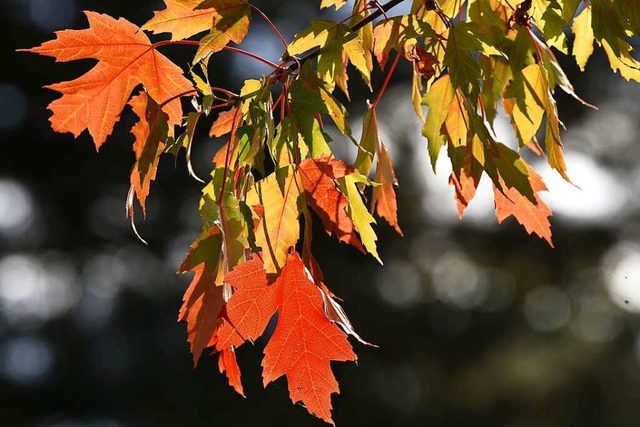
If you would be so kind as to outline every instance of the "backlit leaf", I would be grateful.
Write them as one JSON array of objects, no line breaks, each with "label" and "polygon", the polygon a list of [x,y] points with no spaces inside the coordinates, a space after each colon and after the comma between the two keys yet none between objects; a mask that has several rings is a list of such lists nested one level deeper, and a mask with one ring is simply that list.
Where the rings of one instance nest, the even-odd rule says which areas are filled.
[{"label": "backlit leaf", "polygon": [[363,244],[366,249],[378,262],[382,263],[377,251],[376,243],[377,237],[371,225],[376,223],[375,219],[368,211],[363,201],[363,197],[358,189],[358,184],[371,184],[369,180],[364,176],[358,173],[352,173],[339,179],[341,189],[347,197],[349,203],[347,207],[347,212],[360,236]]},{"label": "backlit leaf", "polygon": [[360,72],[367,84],[370,74],[362,45],[362,39],[347,26],[330,21],[314,20],[311,27],[297,34],[294,41],[287,48],[288,55],[298,55],[314,48],[321,48],[318,57],[318,72],[323,80],[331,85],[335,81],[343,91],[347,94],[347,77],[343,57],[343,53]]},{"label": "backlit leaf", "polygon": [[82,30],[66,30],[56,32],[57,38],[27,51],[54,57],[59,61],[70,61],[88,58],[99,60],[98,64],[85,74],[75,80],[53,84],[46,87],[62,93],[62,97],[53,101],[48,108],[54,113],[50,119],[53,129],[58,132],[70,132],[76,137],[87,128],[98,149],[110,134],[133,90],[138,84],[142,84],[150,97],[157,101],[168,115],[170,125],[179,124],[183,118],[179,96],[192,89],[192,85],[183,75],[182,70],[157,51],[141,29],[122,18],[117,20],[106,15],[85,11],[90,27]]},{"label": "backlit leaf", "polygon": [[265,268],[268,274],[278,273],[284,265],[290,248],[295,245],[299,237],[300,228],[298,219],[299,213],[297,203],[301,190],[300,179],[292,167],[286,166],[273,173],[264,179],[257,182],[254,189],[247,197],[247,205],[263,205],[264,213],[262,219],[255,232],[257,245],[262,248]]},{"label": "backlit leaf", "polygon": [[197,10],[210,11],[214,11],[213,16],[211,29],[209,33],[200,40],[200,45],[194,58],[194,62],[199,61],[209,54],[217,52],[221,50],[231,41],[240,44],[248,32],[251,18],[251,10],[247,0],[204,0],[197,8]]},{"label": "backlit leaf", "polygon": [[310,281],[304,266],[297,253],[290,254],[285,265],[275,284],[278,307],[278,320],[275,330],[264,351],[263,368],[263,381],[265,386],[283,375],[287,376],[288,388],[292,402],[302,402],[308,411],[327,422],[333,424],[331,413],[331,394],[339,392],[338,384],[331,370],[330,361],[355,361],[356,357],[344,333],[326,317],[320,289]]},{"label": "backlit leaf", "polygon": [[459,218],[462,218],[464,211],[475,195],[482,175],[482,167],[473,156],[472,151],[472,145],[464,146],[465,153],[462,159],[462,163],[459,168],[455,167],[449,179],[449,183],[454,186],[455,190],[454,194]]},{"label": "backlit leaf", "polygon": [[222,136],[231,132],[233,128],[238,126],[242,120],[242,115],[236,107],[231,109],[220,113],[210,129],[209,136],[214,137],[218,137]]},{"label": "backlit leaf", "polygon": [[455,88],[459,89],[466,95],[472,96],[478,92],[479,88],[479,80],[481,76],[480,66],[474,56],[474,52],[480,51],[482,46],[478,38],[474,36],[473,29],[471,25],[461,21],[456,21],[450,31],[444,59],[444,65],[448,67],[451,83]]},{"label": "backlit leaf", "polygon": [[196,9],[204,0],[164,0],[165,5],[165,9],[154,12],[154,16],[148,22],[143,25],[142,29],[154,32],[155,34],[168,32],[171,33],[171,40],[180,40],[188,38],[194,35],[211,29],[214,16],[217,12],[213,9]]},{"label": "backlit leaf", "polygon": [[394,187],[397,182],[390,155],[386,146],[381,143],[378,155],[378,162],[376,171],[375,180],[378,185],[373,188],[371,207],[378,215],[386,220],[395,230],[399,235],[403,234],[399,226],[397,216],[397,208],[396,193]]},{"label": "backlit leaf", "polygon": [[587,61],[593,52],[594,35],[592,25],[592,14],[590,8],[585,8],[574,20],[571,28],[575,36],[572,52],[580,69],[584,72]]},{"label": "backlit leaf", "polygon": [[426,137],[428,141],[428,149],[431,160],[432,167],[435,171],[435,165],[442,147],[445,141],[441,131],[444,122],[448,114],[450,106],[455,98],[455,92],[450,80],[449,75],[444,75],[435,82],[425,96],[423,102],[429,109],[425,123],[422,129],[422,135]]},{"label": "backlit leaf", "polygon": [[187,333],[195,366],[197,364],[203,350],[208,346],[216,328],[220,323],[219,314],[224,305],[223,290],[223,273],[221,262],[222,236],[218,228],[214,227],[209,231],[197,239],[194,243],[178,271],[182,273],[188,271],[196,273],[183,298],[183,304],[180,310],[178,320],[187,322]]},{"label": "backlit leaf", "polygon": [[236,360],[235,351],[232,347],[228,349],[225,349],[220,352],[218,361],[218,365],[220,373],[226,373],[230,386],[232,386],[237,393],[244,397],[245,397],[241,381],[241,375],[239,367]]},{"label": "backlit leaf", "polygon": [[343,162],[326,158],[319,159],[306,159],[300,163],[299,170],[302,181],[307,197],[307,202],[321,219],[325,230],[330,234],[334,233],[339,241],[349,244],[364,252],[362,244],[356,234],[353,223],[346,211],[348,200],[346,196],[338,190],[338,179],[356,171]]},{"label": "backlit leaf", "polygon": [[548,96],[547,89],[548,84],[545,82],[546,76],[541,68],[536,64],[532,64],[525,68],[513,81],[505,93],[505,97],[512,97],[513,106],[512,113],[513,123],[521,146],[528,144],[530,140],[534,138],[541,124],[545,109],[545,103]]},{"label": "backlit leaf", "polygon": [[269,321],[277,309],[276,300],[276,287],[268,284],[267,277],[262,259],[254,254],[253,258],[238,265],[231,271],[224,276],[224,281],[233,287],[234,293],[227,303],[223,323],[217,333],[216,348],[221,351],[232,346],[237,348],[247,340],[253,341],[262,335]]},{"label": "backlit leaf", "polygon": [[133,148],[136,158],[136,162],[132,168],[131,179],[131,184],[144,213],[146,213],[146,199],[148,195],[151,181],[155,179],[159,158],[163,151],[168,134],[168,116],[159,107],[157,103],[143,92],[131,99],[130,104],[134,112],[140,119],[138,123],[134,125],[131,131],[135,138]]},{"label": "backlit leaf", "polygon": [[496,215],[499,223],[501,223],[510,216],[514,216],[517,221],[522,225],[529,234],[535,233],[541,238],[546,240],[553,248],[551,226],[549,219],[552,213],[548,206],[539,197],[538,192],[548,190],[540,177],[531,167],[528,166],[531,185],[535,192],[535,203],[527,199],[514,188],[504,190],[504,193],[498,190],[494,186],[494,192],[496,207]]}]

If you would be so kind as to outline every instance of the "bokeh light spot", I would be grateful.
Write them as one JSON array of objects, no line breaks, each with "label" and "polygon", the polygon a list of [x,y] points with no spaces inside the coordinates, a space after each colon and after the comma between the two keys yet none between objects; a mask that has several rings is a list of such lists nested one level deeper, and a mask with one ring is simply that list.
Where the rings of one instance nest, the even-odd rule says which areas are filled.
[{"label": "bokeh light spot", "polygon": [[608,252],[604,259],[604,267],[606,279],[606,283],[611,297],[615,304],[627,311],[636,312],[640,312],[640,285],[639,281],[640,275],[640,245],[628,242],[619,244]]},{"label": "bokeh light spot", "polygon": [[54,362],[54,354],[50,346],[45,341],[40,338],[34,337],[21,337],[6,341],[2,350],[2,372],[4,376],[13,382],[28,386],[39,384],[44,381],[51,370]]},{"label": "bokeh light spot", "polygon": [[395,306],[402,307],[417,302],[421,295],[420,279],[418,273],[411,263],[403,261],[391,260],[381,272],[377,279],[377,288],[380,296],[387,302]]},{"label": "bokeh light spot", "polygon": [[0,179],[0,234],[13,238],[17,237],[27,230],[34,220],[34,203],[31,195],[27,188],[15,180]]},{"label": "bokeh light spot", "polygon": [[549,286],[539,286],[530,291],[525,298],[524,309],[527,320],[532,329],[541,332],[552,332],[561,328],[567,324],[570,318],[571,310],[571,303],[566,293],[560,288]]}]

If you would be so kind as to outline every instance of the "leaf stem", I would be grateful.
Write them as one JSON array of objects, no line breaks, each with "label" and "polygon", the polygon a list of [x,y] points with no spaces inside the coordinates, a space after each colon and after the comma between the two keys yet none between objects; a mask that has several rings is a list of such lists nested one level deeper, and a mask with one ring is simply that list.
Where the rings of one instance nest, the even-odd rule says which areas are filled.
[{"label": "leaf stem", "polygon": [[535,37],[532,33],[530,27],[525,27],[525,29],[536,51],[538,58],[539,62],[543,62],[542,54],[540,50],[540,48]]},{"label": "leaf stem", "polygon": [[222,49],[232,52],[238,53],[250,57],[263,63],[276,70],[280,68],[280,66],[260,56],[245,50],[229,46],[226,46]]},{"label": "leaf stem", "polygon": [[217,92],[219,92],[229,97],[230,98],[236,98],[240,95],[238,95],[226,89],[219,87],[211,86],[211,90]]},{"label": "leaf stem", "polygon": [[163,108],[165,106],[169,103],[177,99],[191,94],[195,94],[199,92],[199,89],[192,89],[173,96],[171,97],[159,104],[159,108]]},{"label": "leaf stem", "polygon": [[372,105],[372,109],[376,107],[381,99],[387,87],[399,61],[400,57],[400,53],[398,51],[395,56],[394,60],[387,74],[382,86],[379,91]]},{"label": "leaf stem", "polygon": [[[230,46],[224,46],[223,49],[224,50],[244,55],[250,57],[267,65],[275,70],[281,67],[280,66],[260,56],[248,51]],[[168,40],[153,43],[152,48],[156,49],[163,46],[170,45],[184,45],[199,46],[201,42],[193,40],[180,40],[176,41]]]},{"label": "leaf stem", "polygon": [[286,49],[288,45],[286,41],[281,33],[270,18],[260,9],[256,6],[252,4],[249,4],[250,8],[260,15],[265,21],[273,30],[280,40],[285,48]]}]

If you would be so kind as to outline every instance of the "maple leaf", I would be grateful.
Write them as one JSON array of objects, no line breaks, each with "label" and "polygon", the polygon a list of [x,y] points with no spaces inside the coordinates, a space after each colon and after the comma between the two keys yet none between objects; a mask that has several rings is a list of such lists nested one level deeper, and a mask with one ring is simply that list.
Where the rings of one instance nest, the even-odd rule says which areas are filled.
[{"label": "maple leaf", "polygon": [[299,166],[299,171],[307,196],[307,202],[321,219],[324,227],[328,234],[334,233],[339,241],[349,244],[364,252],[362,244],[356,234],[353,223],[346,211],[348,204],[348,199],[338,188],[337,179],[352,173],[356,170],[342,161],[328,159],[327,157],[319,159],[304,159]]},{"label": "maple leaf", "polygon": [[373,53],[379,64],[381,69],[384,69],[388,60],[391,49],[397,47],[400,31],[402,21],[398,17],[385,20],[375,26],[372,34],[374,43],[373,49]]},{"label": "maple leaf", "polygon": [[496,216],[500,224],[508,217],[513,215],[518,222],[525,227],[525,230],[530,234],[535,233],[541,238],[545,239],[551,247],[553,247],[552,238],[551,225],[548,218],[553,215],[548,206],[541,199],[538,194],[539,191],[546,191],[547,188],[539,174],[527,164],[531,186],[535,192],[535,203],[525,197],[515,188],[507,188],[503,185],[503,191],[498,190],[494,185],[494,193],[496,209]]},{"label": "maple leaf", "polygon": [[314,20],[311,27],[297,34],[294,41],[288,45],[287,51],[289,55],[296,55],[316,47],[320,49],[318,57],[318,72],[323,80],[328,83],[335,82],[347,96],[348,96],[346,66],[343,55],[360,71],[365,83],[369,84],[370,74],[362,45],[362,39],[346,25],[324,20]]},{"label": "maple leaf", "polygon": [[321,3],[320,7],[323,8],[329,7],[334,5],[336,9],[338,9],[345,5],[347,2],[347,0],[322,0]]},{"label": "maple leaf", "polygon": [[445,75],[433,83],[431,88],[424,97],[423,104],[429,108],[426,120],[422,130],[422,135],[426,137],[428,141],[428,149],[433,170],[435,171],[435,165],[440,152],[445,141],[441,131],[442,126],[446,119],[451,105],[455,98],[455,91],[451,83],[449,75]]},{"label": "maple leaf", "polygon": [[[364,53],[367,69],[370,74],[373,69],[373,56],[372,56],[374,40],[373,39],[373,23],[370,22],[365,25],[361,26],[356,32],[362,41],[362,46]],[[355,0],[353,7],[354,12],[349,20],[349,24],[352,28],[364,19],[369,19],[371,7],[370,6],[369,0]],[[368,89],[373,90],[370,84]]]},{"label": "maple leaf", "polygon": [[545,76],[542,72],[541,68],[536,64],[531,64],[522,71],[521,78],[515,79],[507,89],[505,97],[510,97],[513,104],[513,108],[507,108],[512,116],[512,121],[521,146],[528,143],[533,139],[541,124],[545,110],[545,102],[547,98],[547,85],[545,82]]},{"label": "maple leaf", "polygon": [[224,305],[223,290],[223,277],[221,263],[222,235],[217,227],[213,227],[205,234],[197,239],[178,271],[179,273],[190,271],[196,273],[184,296],[178,319],[180,321],[187,321],[187,327],[188,339],[196,366],[203,350],[210,345],[209,343],[217,327],[220,323],[219,313]]},{"label": "maple leaf", "polygon": [[592,14],[590,8],[585,8],[574,20],[571,28],[575,36],[572,52],[581,71],[584,71],[587,61],[594,51],[593,44],[595,36],[594,36],[592,24]]},{"label": "maple leaf", "polygon": [[452,156],[452,161],[454,164],[453,171],[450,176],[449,183],[455,187],[455,197],[459,219],[462,219],[464,211],[475,195],[482,175],[482,167],[473,156],[472,148],[472,144],[469,145],[464,147],[465,152],[461,166],[456,165],[454,160],[456,156]]},{"label": "maple leaf", "polygon": [[209,136],[214,137],[219,137],[229,133],[236,127],[237,127],[242,120],[242,116],[236,107],[232,109],[219,113],[218,117],[213,124],[209,132]]},{"label": "maple leaf", "polygon": [[123,18],[117,20],[107,15],[85,11],[90,28],[81,30],[66,30],[56,32],[57,38],[27,51],[54,57],[59,61],[69,61],[90,58],[99,60],[98,64],[84,75],[74,80],[45,86],[61,93],[62,97],[53,101],[48,108],[54,113],[50,119],[52,127],[56,132],[70,132],[76,137],[87,128],[98,150],[110,134],[136,85],[142,84],[149,95],[160,104],[167,102],[162,109],[169,115],[169,125],[179,124],[182,119],[182,108],[178,97],[193,88],[192,84],[184,77],[181,69],[157,51],[141,29]]},{"label": "maple leaf", "polygon": [[398,223],[397,214],[397,206],[396,195],[394,187],[397,183],[390,155],[387,147],[382,143],[378,155],[378,163],[376,171],[375,180],[379,184],[373,188],[371,205],[371,209],[376,211],[378,215],[386,220],[395,230],[398,234],[403,235]]},{"label": "maple leaf", "polygon": [[233,287],[234,291],[225,308],[224,321],[216,333],[216,349],[221,351],[232,346],[238,347],[247,340],[255,340],[262,335],[270,319],[276,311],[277,306],[276,301],[275,286],[269,286],[263,260],[255,253],[251,259],[238,265],[225,275],[224,281]]},{"label": "maple leaf", "polygon": [[481,76],[480,66],[474,56],[474,52],[480,51],[482,47],[478,38],[474,36],[473,31],[474,27],[468,23],[461,21],[456,21],[450,30],[449,37],[443,60],[443,64],[449,68],[450,80],[453,86],[459,89],[466,95],[473,96],[479,88],[478,82]]},{"label": "maple leaf", "polygon": [[286,374],[290,396],[293,402],[302,402],[309,412],[329,423],[334,425],[331,415],[331,393],[339,393],[338,384],[331,370],[330,361],[353,361],[357,359],[344,333],[325,316],[321,292],[315,284],[310,281],[305,268],[298,254],[294,252],[290,255],[275,284],[278,307],[278,321],[274,332],[264,351],[263,365],[263,382],[265,386]]},{"label": "maple leaf", "polygon": [[251,16],[247,0],[165,0],[166,8],[160,11],[156,11],[153,18],[146,23],[142,28],[146,30],[150,30],[157,34],[167,32],[172,33],[171,40],[181,40],[202,32],[209,30],[209,34],[200,39],[200,46],[194,58],[195,63],[209,54],[220,51],[231,41],[240,44],[248,32]]},{"label": "maple leaf", "polygon": [[397,219],[397,205],[394,187],[397,183],[391,162],[389,153],[385,145],[380,141],[377,123],[377,118],[374,104],[370,105],[363,121],[363,129],[360,143],[358,146],[358,154],[353,166],[364,176],[368,176],[372,166],[374,152],[378,154],[378,164],[375,179],[379,185],[374,187],[371,208],[372,213],[377,208],[378,215],[386,219],[389,224],[400,234],[402,235]]},{"label": "maple leaf", "polygon": [[464,145],[466,143],[469,132],[469,125],[470,121],[468,113],[464,107],[464,98],[460,91],[456,89],[454,99],[451,103],[447,111],[447,114],[441,132],[446,134],[450,143],[454,146]]},{"label": "maple leaf", "polygon": [[228,379],[230,386],[232,386],[237,393],[244,397],[245,397],[241,381],[241,374],[235,355],[235,350],[232,348],[221,350],[218,359],[218,365],[220,373],[225,373]]},{"label": "maple leaf", "polygon": [[278,273],[284,264],[289,250],[297,241],[299,237],[300,227],[298,219],[299,213],[297,203],[301,190],[299,186],[297,173],[289,165],[278,170],[257,183],[253,191],[247,195],[247,202],[248,206],[262,205],[264,210],[262,218],[255,232],[257,246],[261,247],[263,251],[265,268],[268,274]]},{"label": "maple leaf", "polygon": [[428,80],[435,75],[435,71],[434,67],[438,62],[436,57],[432,54],[426,51],[425,49],[418,45],[407,45],[404,54],[406,59],[412,62],[419,75],[424,79]]},{"label": "maple leaf", "polygon": [[368,105],[368,110],[363,119],[362,135],[358,147],[358,152],[357,157],[354,163],[354,167],[363,175],[368,176],[372,167],[374,154],[377,151],[379,143],[379,136],[375,106],[373,105]]},{"label": "maple leaf", "polygon": [[197,8],[198,10],[202,9],[214,11],[213,20],[210,32],[200,40],[200,46],[194,58],[194,62],[199,61],[209,54],[217,52],[221,50],[231,41],[240,44],[248,32],[251,18],[251,10],[247,0],[204,0]]},{"label": "maple leaf", "polygon": [[164,0],[166,8],[162,10],[154,12],[154,16],[146,23],[143,25],[142,29],[151,31],[156,34],[166,32],[171,33],[171,40],[175,41],[185,39],[197,34],[211,29],[213,18],[216,13],[214,9],[196,9],[204,0]]},{"label": "maple leaf", "polygon": [[383,20],[374,28],[372,37],[374,41],[373,53],[379,63],[381,68],[384,69],[389,57],[389,53],[393,47],[399,52],[405,52],[417,44],[417,38],[436,39],[437,35],[429,25],[417,19],[412,15],[403,15]]},{"label": "maple leaf", "polygon": [[366,177],[356,172],[345,176],[339,179],[339,186],[346,196],[349,202],[347,208],[347,212],[359,234],[365,248],[376,260],[382,264],[382,262],[377,252],[377,248],[376,243],[377,237],[371,224],[377,223],[365,206],[361,195],[358,186],[363,184],[368,185],[372,184]]},{"label": "maple leaf", "polygon": [[[134,125],[131,131],[135,138],[133,148],[136,160],[131,173],[131,185],[145,214],[146,214],[145,202],[148,195],[151,181],[155,179],[159,158],[163,151],[168,132],[168,115],[162,111],[157,103],[143,92],[131,99],[130,104],[134,112],[141,120]],[[128,210],[132,216],[132,205]]]}]

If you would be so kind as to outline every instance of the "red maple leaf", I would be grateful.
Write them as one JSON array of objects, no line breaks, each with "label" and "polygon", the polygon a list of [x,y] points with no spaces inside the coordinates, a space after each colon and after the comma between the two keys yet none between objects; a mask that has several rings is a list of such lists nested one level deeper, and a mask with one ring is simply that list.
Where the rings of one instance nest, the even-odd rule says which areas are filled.
[{"label": "red maple leaf", "polygon": [[286,375],[291,399],[294,403],[300,401],[304,404],[308,411],[329,423],[333,424],[331,416],[331,393],[339,393],[338,384],[331,370],[330,361],[355,361],[356,357],[344,333],[326,317],[321,291],[311,280],[298,254],[294,252],[288,257],[287,262],[275,283],[278,309],[278,321],[275,331],[264,351],[263,368],[263,382],[265,386],[281,376]]},{"label": "red maple leaf", "polygon": [[269,286],[264,264],[261,258],[254,254],[253,258],[238,265],[223,278],[225,282],[233,287],[234,293],[227,303],[224,316],[224,321],[216,333],[216,347],[219,351],[232,346],[239,347],[245,340],[254,340],[262,335],[270,319],[276,311],[275,285]]},{"label": "red maple leaf", "polygon": [[[326,295],[311,279],[309,273],[298,254],[294,252],[287,258],[287,262],[273,284],[269,284],[263,261],[259,256],[254,254],[253,258],[238,265],[223,278],[225,282],[233,287],[234,291],[226,306],[221,323],[210,342],[219,352],[219,371],[226,373],[230,384],[236,391],[244,396],[240,379],[240,372],[235,359],[235,349],[248,340],[252,341],[261,336],[274,313],[278,312],[278,321],[274,333],[264,351],[263,368],[263,381],[265,386],[283,375],[287,376],[290,395],[293,402],[301,401],[309,412],[332,424],[331,413],[331,393],[339,393],[338,384],[330,368],[330,360],[345,361],[356,359],[345,333],[328,317]],[[343,317],[338,322],[344,326],[344,320],[351,326],[340,307]]]},{"label": "red maple leaf", "polygon": [[337,179],[345,176],[356,171],[354,168],[341,161],[324,158],[319,159],[309,158],[302,161],[299,166],[300,174],[306,191],[308,204],[320,217],[326,231],[330,234],[334,233],[339,241],[347,243],[357,248],[364,253],[364,249],[356,234],[354,226],[345,209],[348,205],[348,198],[337,189]]},{"label": "red maple leaf", "polygon": [[220,373],[226,373],[230,386],[232,386],[237,393],[245,397],[241,381],[241,375],[239,367],[236,360],[234,347],[220,351],[218,365]]}]

